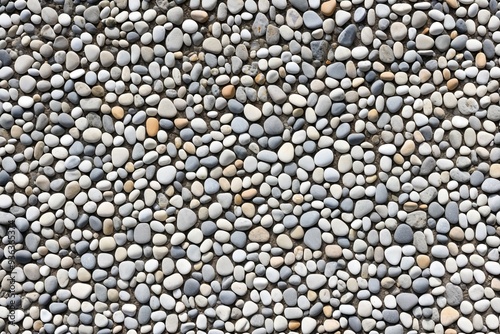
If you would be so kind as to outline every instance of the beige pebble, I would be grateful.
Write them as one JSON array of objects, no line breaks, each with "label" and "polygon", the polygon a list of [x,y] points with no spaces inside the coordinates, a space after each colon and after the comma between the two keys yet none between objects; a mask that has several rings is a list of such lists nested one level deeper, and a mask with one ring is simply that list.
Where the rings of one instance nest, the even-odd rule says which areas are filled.
[{"label": "beige pebble", "polygon": [[425,255],[418,255],[416,261],[417,261],[417,265],[422,269],[428,268],[430,264],[430,260],[429,256]]},{"label": "beige pebble", "polygon": [[159,130],[159,123],[157,119],[153,117],[151,117],[147,119],[146,124],[146,131],[148,135],[149,136],[153,137],[156,136]]},{"label": "beige pebble", "polygon": [[228,85],[224,87],[223,87],[221,91],[222,96],[227,99],[230,99],[234,97],[235,95],[235,87],[232,85]]},{"label": "beige pebble", "polygon": [[243,203],[242,208],[242,210],[243,214],[249,218],[253,218],[255,215],[256,211],[255,206],[251,203]]},{"label": "beige pebble", "polygon": [[321,6],[321,13],[326,16],[332,16],[336,8],[337,2],[336,4],[336,0],[329,0],[331,1],[324,2]]},{"label": "beige pebble", "polygon": [[342,255],[342,249],[340,246],[336,245],[327,245],[325,248],[325,254],[330,258],[340,258]]},{"label": "beige pebble", "polygon": [[124,116],[124,112],[123,108],[119,106],[116,106],[111,109],[111,114],[117,119],[122,119]]},{"label": "beige pebble", "polygon": [[452,324],[458,320],[460,316],[460,313],[453,307],[448,306],[441,310],[440,319],[442,325],[444,326],[448,326]]},{"label": "beige pebble", "polygon": [[460,241],[464,240],[464,231],[459,227],[454,227],[450,230],[449,234],[450,238],[455,241]]},{"label": "beige pebble", "polygon": [[490,170],[489,173],[491,177],[495,178],[499,178],[500,176],[500,164],[496,163],[498,164],[493,164],[490,166]]},{"label": "beige pebble", "polygon": [[476,56],[475,60],[476,64],[476,67],[479,69],[483,69],[486,65],[486,57],[484,53],[483,52],[479,52]]}]

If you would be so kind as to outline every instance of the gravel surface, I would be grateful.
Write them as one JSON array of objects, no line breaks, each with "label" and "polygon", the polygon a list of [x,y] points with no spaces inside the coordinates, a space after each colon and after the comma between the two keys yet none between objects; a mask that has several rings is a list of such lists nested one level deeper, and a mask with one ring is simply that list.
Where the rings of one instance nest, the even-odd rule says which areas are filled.
[{"label": "gravel surface", "polygon": [[442,334],[499,332],[500,317],[500,105],[500,11],[496,0],[407,1],[337,0],[148,0],[78,1],[0,0],[0,283],[0,331],[11,333],[208,333],[327,333]]}]

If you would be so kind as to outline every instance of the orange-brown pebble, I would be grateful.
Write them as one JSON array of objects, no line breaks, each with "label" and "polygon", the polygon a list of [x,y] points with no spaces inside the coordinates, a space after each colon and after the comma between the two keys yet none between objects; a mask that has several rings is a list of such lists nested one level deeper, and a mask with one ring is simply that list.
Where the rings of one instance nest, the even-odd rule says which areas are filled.
[{"label": "orange-brown pebble", "polygon": [[336,0],[329,0],[331,1],[324,2],[321,6],[321,13],[325,16],[332,16],[336,8],[337,3]]},{"label": "orange-brown pebble", "polygon": [[151,117],[147,119],[146,124],[146,131],[148,135],[152,137],[156,136],[159,130],[159,123],[157,119],[153,117]]},{"label": "orange-brown pebble", "polygon": [[124,116],[124,112],[123,108],[119,106],[116,106],[112,108],[111,112],[113,116],[117,119],[122,119]]},{"label": "orange-brown pebble", "polygon": [[221,93],[224,98],[229,99],[234,97],[235,95],[235,87],[232,85],[228,85],[224,87],[223,86]]}]

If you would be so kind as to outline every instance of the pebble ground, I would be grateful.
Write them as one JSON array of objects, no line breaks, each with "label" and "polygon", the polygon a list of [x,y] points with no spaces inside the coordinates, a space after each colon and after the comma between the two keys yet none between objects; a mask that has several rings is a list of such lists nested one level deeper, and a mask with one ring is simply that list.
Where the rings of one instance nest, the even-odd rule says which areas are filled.
[{"label": "pebble ground", "polygon": [[[211,333],[356,333],[413,334],[498,333],[500,320],[500,105],[500,11],[496,0],[399,1],[393,0],[174,0],[55,1],[0,0],[0,264],[0,331],[12,333]],[[14,241],[8,238],[8,228],[16,230]],[[13,252],[16,264],[12,270],[8,258]]]}]

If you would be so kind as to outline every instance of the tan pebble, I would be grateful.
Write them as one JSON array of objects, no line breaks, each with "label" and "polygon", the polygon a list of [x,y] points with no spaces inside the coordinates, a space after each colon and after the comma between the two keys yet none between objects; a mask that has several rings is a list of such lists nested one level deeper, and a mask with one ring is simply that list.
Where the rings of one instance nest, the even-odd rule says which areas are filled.
[{"label": "tan pebble", "polygon": [[372,122],[376,122],[378,120],[379,116],[378,111],[375,109],[371,109],[368,113],[368,120]]},{"label": "tan pebble", "polygon": [[219,184],[222,190],[225,191],[225,192],[230,191],[231,185],[229,181],[225,178],[220,178],[219,180]]},{"label": "tan pebble", "polygon": [[321,13],[325,16],[332,16],[336,8],[337,2],[336,4],[336,0],[329,0],[331,1],[324,2],[321,6]]},{"label": "tan pebble", "polygon": [[73,259],[70,257],[65,257],[61,259],[61,261],[60,266],[65,269],[67,269],[73,267],[74,263]]},{"label": "tan pebble", "polygon": [[383,72],[382,74],[381,72],[380,78],[385,81],[390,81],[394,80],[394,73],[390,72]]},{"label": "tan pebble", "polygon": [[493,278],[491,282],[491,288],[495,291],[500,291],[500,280],[497,278]]},{"label": "tan pebble", "polygon": [[184,143],[183,148],[188,154],[195,154],[196,150],[196,148],[193,143],[189,142],[185,142],[187,143]]},{"label": "tan pebble", "polygon": [[413,202],[406,202],[403,206],[404,210],[408,211],[406,212],[411,212],[417,209],[418,207],[417,203]]},{"label": "tan pebble", "polygon": [[127,180],[124,185],[123,188],[124,191],[128,193],[132,191],[134,188],[134,182],[130,180]]},{"label": "tan pebble", "polygon": [[422,269],[428,268],[430,264],[430,260],[429,256],[425,255],[418,255],[416,261],[417,261],[417,265]]},{"label": "tan pebble", "polygon": [[236,175],[237,170],[235,166],[234,165],[230,165],[223,169],[223,175],[227,177],[232,177]]},{"label": "tan pebble", "polygon": [[42,321],[40,320],[36,320],[33,324],[32,329],[33,327],[33,330],[38,332],[39,331],[44,327],[44,325]]},{"label": "tan pebble", "polygon": [[340,258],[342,255],[342,249],[340,246],[336,245],[327,245],[325,248],[325,253],[327,256],[327,257],[335,259],[336,258]]},{"label": "tan pebble", "polygon": [[127,162],[125,165],[125,170],[130,173],[134,172],[135,170],[134,164],[131,162]]},{"label": "tan pebble", "polygon": [[300,322],[295,320],[291,320],[289,323],[289,326],[288,326],[290,330],[295,330],[299,328],[300,328]]},{"label": "tan pebble", "polygon": [[449,328],[447,330],[446,328],[445,334],[457,334],[457,331],[455,329]]},{"label": "tan pebble", "polygon": [[365,81],[364,78],[354,78],[352,82],[352,84],[353,88],[357,88],[362,85]]},{"label": "tan pebble", "polygon": [[463,241],[464,239],[464,231],[459,227],[454,227],[450,230],[449,235],[449,236],[452,240],[457,241]]},{"label": "tan pebble", "polygon": [[152,137],[156,136],[159,130],[159,123],[157,119],[153,117],[151,117],[147,119],[146,124],[146,131],[148,135]]},{"label": "tan pebble", "polygon": [[329,305],[323,307],[323,312],[325,316],[325,317],[330,318],[333,313],[333,308]]},{"label": "tan pebble", "polygon": [[78,280],[85,282],[90,281],[91,279],[91,274],[84,268],[79,268],[77,274]]},{"label": "tan pebble", "polygon": [[393,158],[393,160],[395,163],[400,165],[404,163],[405,160],[404,159],[402,155],[398,153],[396,153]]},{"label": "tan pebble", "polygon": [[452,40],[456,38],[458,36],[458,32],[455,30],[451,32],[450,35],[450,36]]},{"label": "tan pebble", "polygon": [[20,137],[23,133],[23,131],[21,127],[17,125],[13,125],[11,129],[11,137],[14,138],[19,139]]},{"label": "tan pebble", "polygon": [[285,234],[280,234],[276,239],[276,243],[280,248],[287,249],[292,249],[293,247],[293,243],[291,239]]},{"label": "tan pebble", "polygon": [[272,257],[270,260],[270,264],[273,268],[277,268],[283,265],[284,261],[285,260],[281,257]]},{"label": "tan pebble", "polygon": [[241,193],[242,198],[247,200],[252,198],[256,196],[258,192],[257,191],[257,190],[252,188],[252,189],[245,190],[242,194]]},{"label": "tan pebble", "polygon": [[291,231],[290,235],[292,238],[298,240],[298,239],[302,239],[304,235],[304,230],[301,226],[297,226]]},{"label": "tan pebble", "polygon": [[250,231],[249,236],[249,240],[253,242],[267,242],[269,239],[270,235],[268,231],[264,228],[260,226],[258,226]]},{"label": "tan pebble", "polygon": [[432,75],[431,72],[425,69],[424,69],[419,72],[419,76],[421,83],[423,83],[427,81],[431,78]]},{"label": "tan pebble", "polygon": [[500,176],[500,164],[493,164],[490,166],[490,170],[489,173],[491,177],[495,178],[499,178]]},{"label": "tan pebble", "polygon": [[415,143],[411,140],[407,140],[402,146],[400,151],[401,155],[406,156],[408,156],[412,154],[415,150]]},{"label": "tan pebble", "polygon": [[381,284],[383,288],[388,289],[392,288],[395,284],[395,280],[394,279],[389,277],[386,277],[382,279]]},{"label": "tan pebble", "polygon": [[116,106],[111,109],[111,111],[112,115],[117,119],[122,119],[124,116],[124,112],[123,108],[119,106]]},{"label": "tan pebble", "polygon": [[119,292],[115,289],[109,289],[107,292],[108,300],[111,302],[117,302],[119,299]]},{"label": "tan pebble", "polygon": [[103,234],[106,235],[112,235],[114,231],[114,228],[112,219],[108,218],[104,220],[103,225]]},{"label": "tan pebble", "polygon": [[448,68],[444,68],[446,69],[443,69],[442,74],[443,72],[443,77],[445,80],[449,80],[451,77],[451,73],[449,69]]},{"label": "tan pebble", "polygon": [[446,2],[450,8],[457,9],[459,7],[459,3],[458,0],[446,0]]},{"label": "tan pebble", "polygon": [[232,85],[228,85],[224,87],[223,87],[221,91],[222,96],[227,99],[233,98],[235,95],[235,87]]},{"label": "tan pebble", "polygon": [[123,247],[119,247],[115,250],[115,254],[114,256],[116,261],[120,262],[125,260],[126,259],[128,255],[127,254],[127,249]]},{"label": "tan pebble", "polygon": [[340,327],[340,322],[334,319],[326,319],[324,323],[324,328],[326,332],[333,332],[337,331]]},{"label": "tan pebble", "polygon": [[174,120],[174,124],[177,129],[182,129],[186,127],[189,123],[189,121],[187,119],[183,118],[178,118]]},{"label": "tan pebble", "polygon": [[441,324],[444,326],[448,326],[452,324],[458,320],[460,316],[460,313],[453,307],[448,306],[441,310],[440,319]]},{"label": "tan pebble", "polygon": [[192,11],[191,12],[191,18],[195,21],[200,22],[198,23],[203,23],[207,21],[209,17],[206,11],[202,10],[194,10]]},{"label": "tan pebble", "polygon": [[458,246],[453,242],[449,242],[447,246],[451,255],[454,256],[458,256],[459,253],[460,255],[460,250]]},{"label": "tan pebble", "polygon": [[261,85],[265,84],[266,81],[265,78],[264,74],[260,73],[258,73],[255,78],[255,83],[259,85]]},{"label": "tan pebble", "polygon": [[241,205],[243,200],[242,199],[241,195],[240,194],[236,194],[234,198],[234,204],[237,205]]},{"label": "tan pebble", "polygon": [[307,293],[307,297],[309,301],[313,301],[317,299],[317,293],[315,291],[311,290],[310,289]]},{"label": "tan pebble", "polygon": [[251,203],[244,203],[242,206],[242,211],[245,216],[249,218],[253,218],[255,215],[256,209],[255,211],[255,206]]},{"label": "tan pebble", "polygon": [[448,79],[447,86],[448,90],[452,91],[456,89],[457,88],[459,83],[458,80],[459,79],[453,78],[449,80]]},{"label": "tan pebble", "polygon": [[295,194],[294,196],[293,194],[292,201],[296,204],[302,204],[303,202],[303,195],[299,194]]},{"label": "tan pebble", "polygon": [[479,69],[483,69],[485,67],[486,63],[486,57],[484,53],[481,52],[476,55],[476,65]]}]

